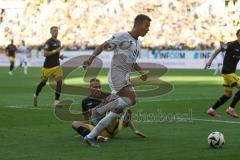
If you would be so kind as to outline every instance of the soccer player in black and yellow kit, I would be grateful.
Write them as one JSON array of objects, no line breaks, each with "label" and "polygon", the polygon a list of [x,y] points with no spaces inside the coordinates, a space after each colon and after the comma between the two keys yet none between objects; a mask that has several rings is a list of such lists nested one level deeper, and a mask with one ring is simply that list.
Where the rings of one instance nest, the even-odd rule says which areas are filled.
[{"label": "soccer player in black and yellow kit", "polygon": [[88,112],[89,110],[94,108],[99,105],[109,96],[110,96],[110,93],[103,92],[101,89],[101,83],[99,79],[93,78],[90,81],[89,89],[90,91],[90,95],[86,97],[82,100],[82,107],[83,121],[85,122],[89,122],[91,118],[91,114]]},{"label": "soccer player in black and yellow kit", "polygon": [[[108,103],[113,100],[117,98],[117,96],[104,92],[101,91],[101,85],[100,80],[94,78],[90,80],[90,84],[89,88],[91,93],[92,94],[82,100],[82,108],[83,120],[82,122],[78,121],[74,121],[72,124],[72,128],[80,135],[84,138],[93,129],[100,119],[107,115],[104,113],[97,118],[91,115],[93,113],[92,110],[100,108],[106,103]],[[137,129],[131,119],[131,114],[133,113],[129,110],[126,110],[120,117],[110,123],[101,133],[97,138],[98,141],[107,141],[109,137],[110,138],[116,136],[123,127],[125,128],[129,126],[133,132],[133,133],[142,138],[143,138],[147,137]]]},{"label": "soccer player in black and yellow kit", "polygon": [[232,97],[232,93],[233,87],[237,87],[238,91],[234,96],[232,101],[229,107],[227,108],[226,113],[235,118],[239,117],[234,108],[240,99],[240,80],[236,74],[235,73],[237,66],[238,63],[240,59],[240,29],[236,32],[237,40],[229,42],[223,45],[215,51],[213,55],[208,62],[205,67],[205,69],[209,68],[211,65],[213,60],[221,51],[225,51],[225,54],[223,62],[222,73],[222,77],[223,75],[224,82],[223,87],[224,85],[225,94],[218,99],[214,105],[210,108],[207,110],[208,115],[213,116],[218,116],[216,109],[218,108]]},{"label": "soccer player in black and yellow kit", "polygon": [[15,60],[15,54],[17,50],[17,48],[14,44],[14,42],[15,41],[11,40],[11,44],[8,45],[5,50],[6,50],[7,55],[9,58],[10,65],[9,70],[9,75],[12,75],[13,73],[14,66]]},{"label": "soccer player in black and yellow kit", "polygon": [[57,39],[58,33],[58,27],[54,26],[50,28],[51,38],[47,40],[44,46],[44,56],[46,57],[44,63],[42,70],[41,82],[38,85],[36,91],[34,95],[34,106],[36,106],[38,105],[37,100],[38,96],[42,89],[46,84],[46,83],[49,78],[49,77],[54,76],[57,84],[56,86],[55,95],[55,100],[54,105],[57,105],[59,102],[60,95],[62,84],[62,80],[63,72],[60,66],[60,62],[59,59],[64,59],[62,58],[64,57],[60,56],[60,52],[64,47],[65,46],[61,46],[61,42]]}]

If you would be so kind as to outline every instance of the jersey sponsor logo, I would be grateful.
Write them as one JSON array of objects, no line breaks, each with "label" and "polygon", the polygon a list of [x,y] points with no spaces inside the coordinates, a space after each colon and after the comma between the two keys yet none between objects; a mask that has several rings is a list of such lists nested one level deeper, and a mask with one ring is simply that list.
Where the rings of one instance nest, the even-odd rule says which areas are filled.
[{"label": "jersey sponsor logo", "polygon": [[240,59],[240,56],[238,55],[233,55],[233,58]]},{"label": "jersey sponsor logo", "polygon": [[85,105],[89,106],[93,104],[94,103],[88,103]]}]

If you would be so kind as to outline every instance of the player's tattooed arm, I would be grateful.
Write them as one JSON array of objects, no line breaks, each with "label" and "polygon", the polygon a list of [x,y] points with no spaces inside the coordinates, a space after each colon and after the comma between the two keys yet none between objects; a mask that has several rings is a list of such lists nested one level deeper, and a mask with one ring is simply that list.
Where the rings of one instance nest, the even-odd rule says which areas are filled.
[{"label": "player's tattooed arm", "polygon": [[132,120],[130,120],[129,125],[129,126],[134,133],[135,134],[139,137],[142,138],[146,138],[146,136],[136,128]]},{"label": "player's tattooed arm", "polygon": [[216,50],[215,51],[212,56],[206,64],[204,68],[205,70],[209,68],[211,65],[216,56],[221,52],[221,47]]},{"label": "player's tattooed arm", "polygon": [[90,123],[90,113],[89,115],[88,111],[84,113],[83,114],[83,119],[84,123]]},{"label": "player's tattooed arm", "polygon": [[129,109],[128,109],[124,117],[123,124],[123,125],[125,128],[130,127],[130,128],[133,132],[133,133],[139,137],[144,138],[146,138],[146,136],[137,129],[134,124],[132,118],[132,111]]},{"label": "player's tattooed arm", "polygon": [[136,63],[133,64],[133,69],[137,71],[137,73],[138,71],[141,76],[140,77],[141,80],[146,81],[147,79],[147,73]]},{"label": "player's tattooed arm", "polygon": [[106,42],[104,42],[104,43],[96,47],[96,48],[92,54],[89,58],[89,59],[83,62],[83,68],[85,69],[89,66],[90,66],[92,62],[95,58],[96,57],[104,50],[107,48],[108,48],[109,44]]},{"label": "player's tattooed arm", "polygon": [[144,70],[136,63],[133,64],[133,69],[137,71],[141,74],[144,74]]}]

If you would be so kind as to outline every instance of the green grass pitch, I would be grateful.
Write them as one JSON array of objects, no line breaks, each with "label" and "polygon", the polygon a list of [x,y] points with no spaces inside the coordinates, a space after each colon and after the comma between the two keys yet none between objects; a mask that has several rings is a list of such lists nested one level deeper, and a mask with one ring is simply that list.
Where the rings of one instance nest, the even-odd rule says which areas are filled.
[{"label": "green grass pitch", "polygon": [[[145,99],[139,99],[139,103],[133,109],[134,113],[140,113],[146,115],[153,115],[160,111],[163,115],[185,115],[190,119],[187,121],[172,120],[157,122],[144,120],[144,122],[136,122],[137,128],[148,136],[146,139],[141,139],[135,136],[128,128],[123,130],[113,139],[109,143],[101,144],[101,148],[91,148],[82,142],[82,138],[75,138],[76,134],[71,128],[71,122],[64,122],[56,118],[53,112],[53,106],[54,92],[47,85],[42,91],[39,98],[39,108],[32,107],[32,97],[36,87],[40,79],[40,68],[30,68],[28,76],[23,75],[22,70],[17,70],[12,77],[7,74],[9,68],[1,67],[0,70],[0,160],[7,160],[88,160],[96,159],[101,160],[121,160],[125,159],[134,160],[157,160],[162,159],[175,160],[197,160],[201,159],[210,160],[224,160],[237,159],[240,155],[240,140],[239,136],[240,130],[240,120],[231,118],[226,115],[225,110],[230,101],[219,109],[220,118],[212,118],[206,115],[206,110],[223,94],[222,81],[221,76],[213,76],[213,71],[195,70],[178,70],[170,69],[161,79],[173,84],[174,88],[170,93],[157,97]],[[224,134],[226,143],[221,149],[210,149],[207,143],[207,135],[213,131],[219,131]],[[65,83],[80,85],[83,72],[79,69],[72,73]],[[71,99],[75,102],[71,110],[78,111],[82,110],[80,104],[83,97],[79,96],[62,95],[61,99]],[[104,90],[108,89],[106,80],[107,70],[102,70],[100,77],[102,81]],[[239,104],[236,109],[240,114]]]}]

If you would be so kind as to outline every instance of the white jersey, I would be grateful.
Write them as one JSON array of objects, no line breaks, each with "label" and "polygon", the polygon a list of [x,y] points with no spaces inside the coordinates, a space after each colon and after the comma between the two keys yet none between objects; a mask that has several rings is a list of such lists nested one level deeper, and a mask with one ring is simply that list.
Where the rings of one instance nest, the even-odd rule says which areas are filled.
[{"label": "white jersey", "polygon": [[130,84],[130,74],[132,70],[133,64],[136,63],[136,60],[140,54],[141,44],[140,40],[138,40],[132,37],[129,32],[120,32],[116,34],[106,42],[113,48],[114,54],[112,58],[111,66],[108,78],[110,86],[113,92],[117,92],[125,86]]},{"label": "white jersey", "polygon": [[18,49],[19,54],[25,54],[26,56],[27,52],[27,46],[21,45],[20,45]]},{"label": "white jersey", "polygon": [[27,46],[21,45],[20,45],[18,49],[19,56],[19,60],[21,64],[22,63],[27,62]]}]

